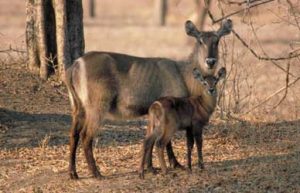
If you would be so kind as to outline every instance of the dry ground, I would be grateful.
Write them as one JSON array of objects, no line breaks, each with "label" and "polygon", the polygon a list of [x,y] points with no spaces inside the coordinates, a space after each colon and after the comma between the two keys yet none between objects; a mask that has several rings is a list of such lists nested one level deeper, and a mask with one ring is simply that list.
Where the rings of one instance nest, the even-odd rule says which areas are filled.
[{"label": "dry ground", "polygon": [[[5,68],[1,65],[0,70],[1,79],[0,116],[0,191],[5,192],[300,192],[300,141],[299,120],[264,123],[213,120],[205,132],[204,145],[204,158],[206,165],[206,169],[200,172],[194,164],[192,174],[179,170],[171,170],[167,176],[147,174],[145,180],[140,180],[137,175],[140,146],[144,135],[145,124],[143,120],[123,122],[107,125],[96,139],[95,147],[95,154],[97,162],[106,178],[100,181],[91,178],[88,172],[81,149],[78,158],[78,169],[81,180],[73,181],[69,180],[67,173],[68,161],[68,128],[70,123],[68,99],[63,95],[64,88],[54,85],[49,82],[43,83],[36,77],[26,72],[21,68]],[[185,163],[185,140],[180,133],[175,140],[176,153],[182,163]],[[9,81],[12,87],[7,86]]]},{"label": "dry ground", "polygon": [[[96,138],[94,151],[97,163],[106,179],[102,180],[91,179],[80,147],[78,154],[78,172],[81,180],[70,181],[67,174],[68,160],[68,131],[71,121],[69,105],[65,87],[52,80],[44,81],[26,71],[26,66],[21,60],[23,56],[9,56],[2,52],[0,67],[0,192],[300,192],[300,87],[299,83],[292,87],[286,100],[277,109],[271,109],[278,100],[279,96],[248,115],[237,114],[244,121],[234,120],[221,120],[218,113],[215,114],[209,126],[205,131],[204,142],[204,160],[207,167],[202,171],[196,168],[196,154],[193,155],[193,173],[189,174],[182,170],[171,170],[167,176],[146,174],[145,180],[140,180],[136,172],[139,160],[139,153],[144,135],[146,121],[142,119],[134,121],[115,122],[105,126]],[[137,4],[132,0],[115,0],[118,5],[113,10],[109,0],[102,0],[98,11],[102,13],[94,20],[85,18],[86,50],[106,50],[144,56],[160,56],[178,59],[183,58],[189,54],[191,47],[187,42],[182,25],[193,9],[182,1],[176,1],[168,19],[170,26],[162,28],[151,25],[151,0],[143,1]],[[252,100],[246,100],[246,109],[262,100],[284,85],[285,76],[270,63],[258,61],[231,36],[225,38],[229,47],[235,45],[233,66],[239,66],[238,72],[247,73],[251,75],[247,82],[252,88]],[[20,49],[24,49],[24,5],[18,0],[0,1],[0,49],[7,49],[9,44]],[[289,43],[299,39],[299,31],[292,26],[275,23],[264,25],[262,20],[255,21],[261,24],[258,34],[268,54],[273,56],[284,55],[291,48]],[[181,163],[185,163],[185,144],[184,133],[179,133],[175,140],[175,152]],[[245,37],[250,36],[249,27],[245,26],[238,18],[233,18],[236,30]],[[293,74],[299,76],[300,72],[299,63],[293,60],[291,66]],[[245,95],[249,90],[241,83],[241,93]],[[225,94],[231,95],[229,87]],[[233,80],[228,80],[228,85],[233,84]],[[132,7],[130,11],[126,11],[128,6]],[[159,166],[155,157],[155,166]],[[232,61],[227,61],[229,67]]]}]

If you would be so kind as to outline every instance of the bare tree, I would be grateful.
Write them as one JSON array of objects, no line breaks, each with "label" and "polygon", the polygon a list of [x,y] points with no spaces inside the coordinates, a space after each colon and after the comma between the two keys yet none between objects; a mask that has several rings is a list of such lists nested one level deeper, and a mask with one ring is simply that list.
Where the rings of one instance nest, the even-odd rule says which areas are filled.
[{"label": "bare tree", "polygon": [[205,22],[206,17],[211,3],[211,0],[205,0],[202,2],[199,0],[194,0],[195,9],[196,9],[192,16],[191,16],[193,21],[194,21],[196,25],[199,29],[199,30],[203,30],[203,29]]},{"label": "bare tree", "polygon": [[155,24],[159,25],[160,26],[164,26],[166,23],[167,5],[167,0],[155,0],[154,11],[154,18]]},{"label": "bare tree", "polygon": [[82,4],[81,0],[70,0],[66,1],[54,0],[26,0],[26,12],[27,16],[26,25],[26,40],[28,55],[28,66],[31,71],[40,75],[41,78],[46,79],[52,73],[58,73],[63,80],[65,68],[70,65],[74,60],[82,55],[84,51],[84,44],[83,27],[82,16],[83,18]]},{"label": "bare tree", "polygon": [[89,0],[89,14],[91,18],[94,18],[95,16],[95,0]]}]

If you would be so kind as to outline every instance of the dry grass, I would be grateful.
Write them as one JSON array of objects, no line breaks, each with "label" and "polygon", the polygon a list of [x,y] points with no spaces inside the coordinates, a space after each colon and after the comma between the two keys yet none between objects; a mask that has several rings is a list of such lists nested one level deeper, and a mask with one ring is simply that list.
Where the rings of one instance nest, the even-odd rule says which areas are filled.
[{"label": "dry grass", "polygon": [[[193,173],[189,174],[181,170],[173,170],[166,176],[146,174],[146,180],[139,180],[136,171],[138,166],[141,143],[144,136],[145,124],[144,120],[106,125],[95,140],[95,156],[102,173],[107,177],[103,180],[95,180],[91,178],[81,148],[78,153],[78,172],[81,178],[77,181],[70,181],[67,174],[68,162],[68,130],[71,121],[68,98],[62,93],[66,93],[65,88],[51,80],[45,82],[25,70],[24,55],[0,53],[0,192],[299,192],[300,170],[300,101],[300,83],[295,84],[289,91],[287,97],[279,107],[272,109],[283,94],[276,96],[265,104],[248,114],[243,114],[280,88],[285,85],[285,73],[277,69],[271,62],[259,61],[231,35],[221,43],[221,65],[226,66],[231,74],[226,83],[225,98],[218,107],[240,120],[230,119],[221,120],[219,110],[214,115],[210,125],[205,132],[204,151],[205,170],[201,171],[196,168],[196,154],[193,155]],[[183,26],[184,21],[190,16],[194,8],[184,1],[171,1],[171,10],[167,20],[169,25],[163,28],[152,26],[151,13],[152,2],[148,0],[137,3],[133,0],[113,0],[116,6],[112,7],[111,1],[103,0],[97,2],[98,17],[94,19],[85,18],[85,28],[86,50],[105,50],[149,57],[156,56],[180,59],[187,57],[191,50],[191,46],[187,41]],[[275,10],[273,4],[254,11],[253,20],[259,40],[267,54],[274,57],[285,55],[299,39],[299,30],[294,26],[279,21],[278,16],[286,17],[287,10],[281,7]],[[9,48],[24,49],[24,19],[25,11],[23,2],[16,0],[0,2],[0,50]],[[263,54],[246,20],[242,22],[241,15],[232,17],[235,29],[259,54]],[[175,152],[180,162],[185,164],[185,141],[183,133],[179,133],[175,140]],[[300,76],[299,59],[291,60],[291,72],[296,76]],[[206,29],[216,29],[217,26],[206,25]],[[286,61],[278,63],[282,67],[286,68]],[[213,7],[214,14],[218,14],[218,9]],[[159,166],[155,157],[154,164]],[[131,7],[129,12],[127,6]]]},{"label": "dry grass", "polygon": [[[245,122],[230,122],[214,121],[205,134],[204,152],[205,170],[199,171],[194,164],[192,174],[179,170],[173,170],[166,176],[146,174],[146,180],[140,180],[135,172],[138,167],[139,151],[144,130],[144,126],[141,128],[134,123],[124,126],[111,125],[105,128],[95,149],[96,160],[100,167],[103,174],[108,177],[103,180],[95,180],[91,178],[84,160],[83,152],[80,150],[78,154],[78,171],[81,178],[78,182],[69,180],[67,175],[68,159],[67,154],[68,150],[67,145],[25,148],[23,147],[0,151],[1,163],[1,189],[11,192],[22,192],[35,191],[39,189],[45,192],[135,192],[143,191],[148,192],[195,192],[201,191],[206,192],[298,192],[300,175],[299,167],[300,149],[299,139],[300,135],[299,129],[299,121],[262,124]],[[180,162],[185,163],[185,139],[179,134],[175,142],[175,150]],[[154,162],[157,167],[156,156]]]}]

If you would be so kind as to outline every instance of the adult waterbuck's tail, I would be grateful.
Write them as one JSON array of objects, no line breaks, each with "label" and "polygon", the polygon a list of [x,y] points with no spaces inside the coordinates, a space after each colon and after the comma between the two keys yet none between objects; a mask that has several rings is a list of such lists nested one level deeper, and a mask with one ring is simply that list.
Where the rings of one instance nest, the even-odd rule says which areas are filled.
[{"label": "adult waterbuck's tail", "polygon": [[[92,148],[94,134],[105,118],[124,119],[131,118],[146,114],[150,105],[159,98],[165,96],[169,96],[182,97],[196,95],[201,91],[201,87],[197,86],[191,72],[193,68],[198,67],[203,75],[213,74],[217,68],[218,58],[218,44],[221,37],[230,33],[232,26],[231,20],[226,20],[221,25],[218,31],[202,32],[197,30],[193,22],[187,21],[185,25],[186,33],[196,39],[196,44],[194,49],[188,60],[184,61],[176,61],[166,58],[145,58],[109,52],[90,52],[76,60],[72,66],[67,69],[66,78],[66,82],[73,112],[72,117],[73,120],[70,133],[70,157],[69,174],[72,179],[78,178],[75,165],[76,153],[79,138],[81,138],[86,159],[88,166],[94,177],[102,177],[96,166]],[[174,156],[172,151],[167,151],[171,162],[174,166],[178,164]]]}]

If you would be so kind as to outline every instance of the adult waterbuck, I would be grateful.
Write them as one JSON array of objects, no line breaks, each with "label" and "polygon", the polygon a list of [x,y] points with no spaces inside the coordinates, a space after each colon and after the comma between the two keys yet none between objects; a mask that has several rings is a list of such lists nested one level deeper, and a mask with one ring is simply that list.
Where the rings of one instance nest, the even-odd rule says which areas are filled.
[{"label": "adult waterbuck", "polygon": [[[224,20],[218,31],[200,32],[190,20],[185,23],[186,33],[190,36],[194,37],[197,41],[194,49],[187,61],[176,61],[165,58],[144,58],[108,52],[89,52],[75,61],[73,65],[66,70],[66,77],[65,81],[69,92],[69,96],[72,110],[72,125],[70,131],[70,147],[69,174],[72,179],[78,179],[75,162],[76,156],[76,151],[79,139],[81,138],[85,156],[88,166],[94,177],[101,178],[101,174],[97,168],[93,154],[92,147],[93,139],[96,129],[102,124],[104,119],[109,117],[121,119],[125,119],[143,115],[147,113],[149,107],[156,99],[165,96],[185,97],[198,94],[201,88],[194,84],[195,81],[191,73],[194,67],[198,67],[203,75],[212,74],[215,72],[218,61],[218,44],[221,37],[230,33],[232,26],[231,20]],[[171,165],[178,165],[177,159],[171,159]],[[168,151],[171,157],[175,158],[171,151]]]},{"label": "adult waterbuck", "polygon": [[[203,127],[208,123],[210,117],[214,111],[217,100],[217,88],[216,88],[218,81],[226,76],[226,70],[223,66],[218,72],[218,76],[208,75],[203,77],[196,67],[193,71],[194,78],[199,81],[199,85],[203,87],[202,91],[198,96],[182,97],[170,97],[172,96],[163,97],[155,101],[149,108],[149,112],[148,114],[149,118],[147,130],[147,134],[142,147],[142,156],[139,171],[140,178],[144,179],[144,165],[146,160],[152,162],[152,152],[154,144],[156,144],[158,159],[163,173],[167,173],[167,169],[164,157],[164,149],[176,132],[180,130],[186,130],[187,142],[187,165],[190,172],[191,170],[191,154],[195,139],[196,142],[198,155],[198,165],[200,168],[204,168],[202,152],[202,142],[203,144],[202,131]],[[147,168],[155,172],[154,168]]]}]

